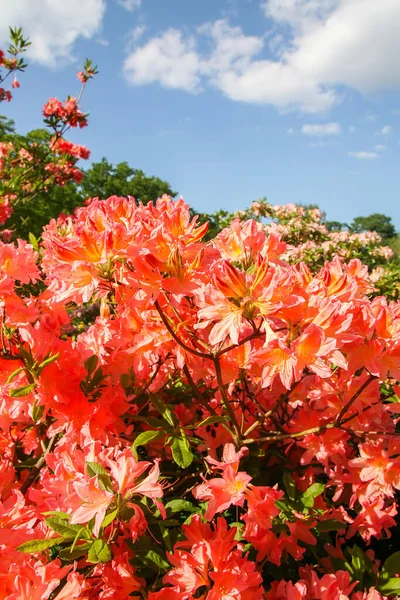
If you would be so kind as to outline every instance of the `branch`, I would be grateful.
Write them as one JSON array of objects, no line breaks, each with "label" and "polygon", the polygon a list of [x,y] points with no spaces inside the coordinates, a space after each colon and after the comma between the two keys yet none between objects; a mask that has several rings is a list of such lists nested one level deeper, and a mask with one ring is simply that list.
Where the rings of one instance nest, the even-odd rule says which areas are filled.
[{"label": "branch", "polygon": [[26,492],[35,480],[43,466],[45,465],[47,453],[48,455],[54,447],[57,437],[56,433],[50,440],[48,445],[43,455],[39,459],[30,472],[28,477],[22,485],[20,489],[21,493],[25,494]]},{"label": "branch", "polygon": [[176,342],[184,349],[188,352],[198,356],[209,360],[213,360],[213,357],[209,354],[204,353],[196,350],[190,347],[178,337],[173,329],[170,324],[166,315],[163,311],[157,299],[154,304],[166,328]]},{"label": "branch", "polygon": [[[217,415],[216,411],[210,406],[200,393],[194,381],[186,364],[185,363],[183,370],[196,398],[202,405],[207,410],[213,415]],[[234,432],[230,428],[226,423],[222,422],[221,424],[230,435],[234,438],[235,436]]]},{"label": "branch", "polygon": [[259,330],[258,330],[242,339],[238,344],[233,344],[221,350],[214,355],[217,357],[219,357],[227,352],[240,346],[244,344],[249,341],[258,337],[262,337]]},{"label": "branch", "polygon": [[342,422],[344,416],[348,410],[366,388],[376,377],[372,375],[370,375],[370,376],[359,389],[350,399],[346,404],[341,410],[335,422],[337,424],[336,425],[340,426]]},{"label": "branch", "polygon": [[218,385],[224,404],[232,423],[235,433],[234,439],[237,446],[239,444],[242,438],[241,430],[229,400],[222,377],[222,372],[220,363],[218,357],[214,357],[213,360],[217,379]]},{"label": "branch", "polygon": [[[343,417],[347,411],[364,390],[376,377],[371,375],[363,384],[340,411],[339,415],[336,420],[323,425],[298,432],[278,434],[259,438],[244,439],[242,443],[246,445],[249,444],[263,442],[270,442],[279,441],[287,439],[294,439],[307,436],[308,435],[322,433],[330,429],[337,428],[341,428],[342,425],[357,417],[361,413],[357,412],[344,419]],[[370,406],[365,409],[370,409]]]}]

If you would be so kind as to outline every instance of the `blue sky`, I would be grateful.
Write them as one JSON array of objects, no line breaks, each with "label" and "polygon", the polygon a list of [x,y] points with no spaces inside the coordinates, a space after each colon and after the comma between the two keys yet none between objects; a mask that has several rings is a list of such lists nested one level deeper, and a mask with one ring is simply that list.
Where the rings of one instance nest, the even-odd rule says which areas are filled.
[{"label": "blue sky", "polygon": [[233,211],[248,206],[253,200],[265,196],[273,205],[290,202],[317,203],[331,219],[348,222],[356,216],[379,212],[390,215],[400,231],[400,67],[397,59],[400,54],[400,0],[292,0],[39,0],[3,0],[0,42],[3,46],[7,38],[6,25],[22,25],[32,42],[28,68],[11,103],[2,106],[2,112],[15,119],[19,132],[41,126],[41,108],[48,97],[75,94],[80,86],[74,75],[87,56],[93,59],[101,71],[85,92],[81,108],[90,113],[88,129],[72,133],[71,139],[90,148],[94,162],[105,156],[114,163],[125,160],[135,167],[168,180],[193,208],[209,212],[222,208]]}]

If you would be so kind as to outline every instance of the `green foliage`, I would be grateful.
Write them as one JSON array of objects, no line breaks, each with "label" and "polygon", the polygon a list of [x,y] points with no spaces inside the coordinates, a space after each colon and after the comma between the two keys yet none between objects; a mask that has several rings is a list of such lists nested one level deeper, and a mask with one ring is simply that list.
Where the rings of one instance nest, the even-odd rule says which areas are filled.
[{"label": "green foliage", "polygon": [[31,554],[41,552],[54,546],[58,544],[64,540],[61,538],[50,538],[52,539],[31,540],[20,545],[16,549],[22,552]]},{"label": "green foliage", "polygon": [[192,452],[187,438],[182,430],[180,437],[175,437],[172,443],[172,456],[176,464],[182,468],[186,468],[190,466],[193,461],[194,456]]},{"label": "green foliage", "polygon": [[[157,177],[147,177],[143,171],[131,167],[125,162],[114,166],[105,159],[98,163],[94,163],[87,171],[80,186],[73,182],[68,182],[62,187],[55,185],[46,191],[41,191],[25,201],[21,201],[15,205],[13,213],[6,223],[6,227],[13,230],[15,238],[19,237],[29,240],[29,232],[39,239],[43,228],[50,220],[58,217],[62,214],[72,214],[77,207],[83,205],[88,197],[97,197],[104,199],[114,195],[125,197],[129,195],[145,204],[165,194],[175,196],[176,192],[172,190],[168,182],[164,181]],[[49,133],[45,130],[41,129],[30,132],[25,136],[14,134],[14,123],[0,116],[0,139],[19,143],[23,148],[34,142],[48,148]]]},{"label": "green foliage", "polygon": [[105,541],[101,539],[96,539],[93,543],[90,548],[88,553],[87,562],[96,564],[99,563],[105,563],[111,560],[112,556],[109,545]]},{"label": "green foliage", "polygon": [[0,141],[5,142],[3,141],[8,141],[8,136],[15,134],[15,123],[12,119],[8,119],[5,115],[0,115]]},{"label": "green foliage", "polygon": [[32,233],[38,239],[41,235],[43,227],[49,223],[51,219],[57,218],[61,214],[72,214],[76,207],[82,205],[82,199],[78,192],[75,183],[69,182],[64,187],[54,186],[46,192],[41,192],[32,199],[26,202],[22,202],[16,205],[13,213],[6,223],[6,227],[13,230],[15,238],[29,239],[29,233]]},{"label": "green foliage", "polygon": [[[31,232],[36,238],[40,237],[43,227],[49,223],[51,219],[56,218],[62,213],[71,214],[77,206],[82,205],[82,197],[75,182],[68,182],[63,187],[54,185],[46,191],[40,190],[30,196],[23,198],[14,205],[14,212],[7,221],[5,227],[14,231],[14,236],[28,240]],[[28,148],[35,144],[38,153],[45,155],[49,152],[49,142],[52,136],[46,129],[38,129],[28,132],[25,136],[15,133],[14,122],[9,120],[4,117],[0,117],[0,141],[9,141],[17,148]]]},{"label": "green foliage", "polygon": [[101,199],[105,199],[111,196],[115,195],[123,197],[129,196],[133,196],[136,201],[140,201],[145,204],[160,197],[164,194],[174,196],[177,194],[171,188],[169,183],[153,176],[149,177],[141,170],[130,167],[127,162],[122,162],[114,166],[104,158],[100,162],[92,164],[91,168],[86,173],[79,190],[82,199],[97,197]]},{"label": "green foliage", "polygon": [[375,231],[381,236],[383,241],[386,241],[396,236],[396,231],[392,221],[391,217],[380,213],[374,213],[366,217],[356,217],[350,225],[350,231],[357,233],[368,231]]},{"label": "green foliage", "polygon": [[342,231],[348,229],[348,225],[345,223],[337,221],[334,221],[324,220],[323,223],[329,232],[340,231]]},{"label": "green foliage", "polygon": [[374,285],[377,291],[375,295],[383,295],[390,301],[397,301],[400,296],[400,267],[398,255],[395,255],[393,261],[388,262],[379,277],[374,283]]},{"label": "green foliage", "polygon": [[304,506],[308,508],[312,508],[314,506],[314,502],[315,498],[319,496],[323,493],[325,489],[325,485],[320,483],[314,483],[302,494],[301,499]]}]

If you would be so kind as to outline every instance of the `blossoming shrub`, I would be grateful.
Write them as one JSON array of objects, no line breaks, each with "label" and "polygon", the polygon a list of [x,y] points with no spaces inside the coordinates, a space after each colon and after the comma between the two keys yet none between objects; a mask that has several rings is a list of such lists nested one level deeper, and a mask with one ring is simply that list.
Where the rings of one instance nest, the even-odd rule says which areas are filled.
[{"label": "blossoming shrub", "polygon": [[[68,97],[64,103],[53,97],[46,103],[43,109],[44,122],[50,133],[49,137],[41,142],[34,138],[14,136],[10,139],[0,140],[0,225],[4,224],[10,216],[16,203],[32,201],[38,193],[45,191],[55,185],[63,186],[68,181],[81,182],[84,173],[76,166],[79,159],[88,159],[91,152],[84,146],[74,144],[63,137],[70,128],[83,127],[87,126],[87,116],[79,108],[79,103],[88,80],[94,77],[98,69],[93,66],[90,60],[86,60],[83,70],[77,74],[82,86],[78,97]],[[27,65],[19,55],[24,52],[30,44],[23,36],[21,29],[16,30],[10,29],[11,42],[7,55],[0,49],[0,68],[5,70],[5,75],[0,74],[0,85],[5,85],[4,82],[9,75],[18,71],[24,71]],[[10,91],[0,86],[0,101],[10,101],[12,96]],[[21,87],[15,76],[11,87]],[[3,240],[11,233],[2,231]]]},{"label": "blossoming shrub", "polygon": [[332,261],[337,255],[342,262],[347,262],[357,257],[368,267],[370,272],[371,294],[385,295],[388,299],[397,300],[400,295],[400,269],[392,248],[383,245],[381,236],[375,231],[356,233],[348,231],[330,231],[323,220],[323,213],[317,208],[311,208],[295,204],[279,205],[272,205],[264,200],[253,202],[249,209],[232,213],[220,211],[210,216],[213,232],[220,233],[221,229],[229,228],[232,221],[251,219],[264,223],[265,231],[279,233],[287,244],[286,258],[292,265],[302,261],[306,263],[313,273],[323,267],[326,260]]},{"label": "blossoming shrub", "polygon": [[[1,288],[0,521],[0,597],[6,599],[61,599],[235,600],[272,599],[375,600],[397,596],[400,589],[400,556],[396,540],[400,465],[400,441],[398,433],[400,361],[400,305],[380,297],[369,300],[369,270],[356,258],[346,264],[335,258],[313,274],[305,263],[291,264],[286,260],[288,248],[277,229],[268,231],[254,220],[235,221],[210,243],[202,242],[208,225],[199,226],[184,202],[164,197],[143,207],[130,199],[111,197],[104,201],[96,199],[70,217],[62,217],[46,226],[39,250],[20,240],[16,245],[0,243]],[[71,335],[71,311],[99,304],[99,314],[84,332]]]}]

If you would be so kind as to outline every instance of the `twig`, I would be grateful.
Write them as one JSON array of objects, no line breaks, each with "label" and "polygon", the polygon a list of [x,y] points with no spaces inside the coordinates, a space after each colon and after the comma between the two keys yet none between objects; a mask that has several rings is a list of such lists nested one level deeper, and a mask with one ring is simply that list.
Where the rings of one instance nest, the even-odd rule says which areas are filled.
[{"label": "twig", "polygon": [[262,336],[259,330],[256,330],[256,331],[242,339],[241,341],[236,344],[232,344],[229,346],[219,351],[214,355],[217,357],[219,357],[233,349],[234,349],[242,345],[251,340]]},{"label": "twig", "polygon": [[[194,381],[186,364],[185,363],[183,370],[196,398],[204,407],[207,410],[213,415],[217,415],[216,411],[211,407],[201,395]],[[229,434],[234,438],[234,433],[226,423],[222,422],[222,425]]]},{"label": "twig", "polygon": [[178,344],[184,349],[188,352],[209,360],[213,360],[213,357],[209,354],[204,353],[196,350],[190,347],[177,336],[170,324],[167,317],[163,311],[157,299],[154,304],[166,328],[171,335]]},{"label": "twig", "polygon": [[30,473],[28,477],[22,485],[20,490],[23,495],[27,491],[38,475],[40,471],[45,464],[46,460],[46,456],[51,452],[55,445],[58,434],[54,434],[51,438],[47,447],[43,455],[39,459],[32,469],[31,469]]},{"label": "twig", "polygon": [[338,426],[342,423],[342,420],[344,416],[348,410],[351,406],[357,399],[365,389],[376,377],[372,375],[370,375],[370,376],[359,389],[350,399],[346,404],[341,410],[335,422]]},{"label": "twig", "polygon": [[236,445],[240,445],[240,442],[242,438],[241,430],[229,400],[225,387],[222,376],[222,372],[220,362],[218,357],[214,357],[213,360],[217,379],[218,385],[224,404],[232,423],[235,433],[234,440]]}]

